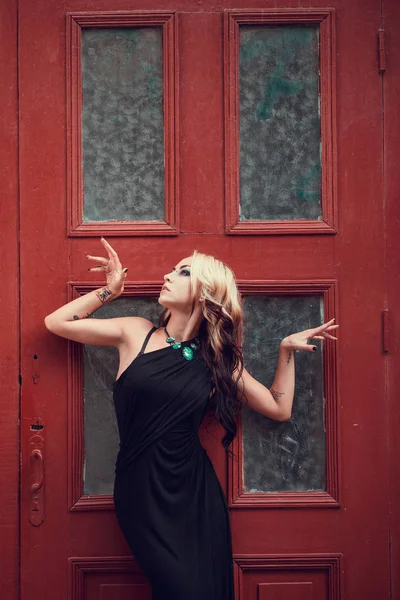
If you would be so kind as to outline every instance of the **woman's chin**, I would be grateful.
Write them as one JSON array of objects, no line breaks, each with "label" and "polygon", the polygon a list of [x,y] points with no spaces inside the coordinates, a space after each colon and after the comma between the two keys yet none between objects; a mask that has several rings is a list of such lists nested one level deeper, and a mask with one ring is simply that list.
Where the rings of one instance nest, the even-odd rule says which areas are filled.
[{"label": "woman's chin", "polygon": [[169,308],[169,304],[167,300],[167,303],[164,298],[161,297],[161,294],[158,298],[158,303],[165,308]]}]

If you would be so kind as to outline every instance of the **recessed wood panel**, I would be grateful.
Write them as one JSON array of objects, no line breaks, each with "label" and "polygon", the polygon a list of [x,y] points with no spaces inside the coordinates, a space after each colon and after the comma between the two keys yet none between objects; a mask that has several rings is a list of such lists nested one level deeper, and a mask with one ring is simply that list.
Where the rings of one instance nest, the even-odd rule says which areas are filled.
[{"label": "recessed wood panel", "polygon": [[98,588],[98,593],[97,598],[100,600],[151,600],[152,596],[150,584],[117,584],[100,584]]},{"label": "recessed wood panel", "polygon": [[279,583],[264,583],[258,584],[257,596],[257,600],[314,600],[315,596],[315,587],[312,581],[308,582],[292,581],[293,582]]},{"label": "recessed wood panel", "polygon": [[152,600],[151,585],[141,571],[137,563],[133,557],[107,557],[101,556],[99,557],[74,557],[69,559],[68,566],[68,583],[69,587],[68,600]]},{"label": "recessed wood panel", "polygon": [[236,579],[239,600],[340,600],[342,584],[341,577],[341,554],[329,554],[270,555],[234,555]]}]

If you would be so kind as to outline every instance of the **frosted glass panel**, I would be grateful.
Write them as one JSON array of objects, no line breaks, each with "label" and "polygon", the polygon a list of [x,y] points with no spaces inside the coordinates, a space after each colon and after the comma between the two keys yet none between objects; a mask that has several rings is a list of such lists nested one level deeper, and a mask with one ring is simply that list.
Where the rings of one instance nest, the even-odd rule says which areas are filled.
[{"label": "frosted glass panel", "polygon": [[145,28],[90,28],[82,30],[82,135],[84,198],[83,220],[88,221],[145,220],[164,221],[164,144],[163,121],[162,27]]},{"label": "frosted glass panel", "polygon": [[[244,488],[246,492],[325,491],[325,434],[324,427],[322,342],[314,339],[312,343],[318,347],[317,353],[301,351],[295,353],[295,394],[291,421],[284,422],[274,421],[244,406],[242,411],[244,464],[243,469]],[[320,295],[300,296],[260,296],[244,296],[245,320],[243,334],[244,359],[246,367],[254,377],[270,388],[274,378],[280,341],[288,335],[323,323],[323,299]]]},{"label": "frosted glass panel", "polygon": [[321,168],[320,145],[319,76],[319,30],[317,25],[297,26],[286,25],[282,26],[240,26],[239,89],[240,138],[240,220],[270,220],[321,219]]},{"label": "frosted glass panel", "polygon": [[[113,403],[112,386],[118,371],[118,350],[111,347],[93,346],[85,345],[83,355],[84,377],[84,443],[85,451],[84,474],[84,494],[113,494],[115,460],[119,445],[118,432]],[[122,316],[140,316],[149,319],[157,326],[162,308],[154,298],[127,298],[123,297],[105,305],[95,312],[91,318],[110,318]]]}]

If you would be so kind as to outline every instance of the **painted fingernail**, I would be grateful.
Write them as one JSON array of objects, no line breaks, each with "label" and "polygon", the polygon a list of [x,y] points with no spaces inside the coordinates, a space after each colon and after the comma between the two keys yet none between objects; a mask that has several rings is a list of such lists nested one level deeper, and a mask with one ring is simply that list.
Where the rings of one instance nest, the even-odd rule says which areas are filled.
[{"label": "painted fingernail", "polygon": [[315,352],[317,351],[317,348],[315,347],[313,347],[312,351]]}]

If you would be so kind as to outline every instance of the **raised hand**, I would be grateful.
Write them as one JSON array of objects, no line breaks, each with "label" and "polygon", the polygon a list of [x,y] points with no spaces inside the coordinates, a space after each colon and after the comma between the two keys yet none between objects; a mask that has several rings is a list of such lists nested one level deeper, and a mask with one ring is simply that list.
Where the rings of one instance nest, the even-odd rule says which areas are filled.
[{"label": "raised hand", "polygon": [[303,350],[311,352],[317,350],[316,346],[307,343],[309,340],[314,339],[323,340],[327,338],[334,340],[338,339],[326,332],[330,330],[338,328],[339,324],[333,324],[334,318],[329,321],[315,328],[307,329],[290,335],[282,340],[281,345],[289,350]]},{"label": "raised hand", "polygon": [[123,269],[118,256],[116,252],[106,240],[101,236],[101,241],[108,255],[108,258],[95,256],[87,255],[88,259],[96,261],[98,264],[88,269],[90,271],[101,271],[105,273],[108,287],[114,296],[121,294],[124,288],[124,284],[127,274],[128,268]]}]

